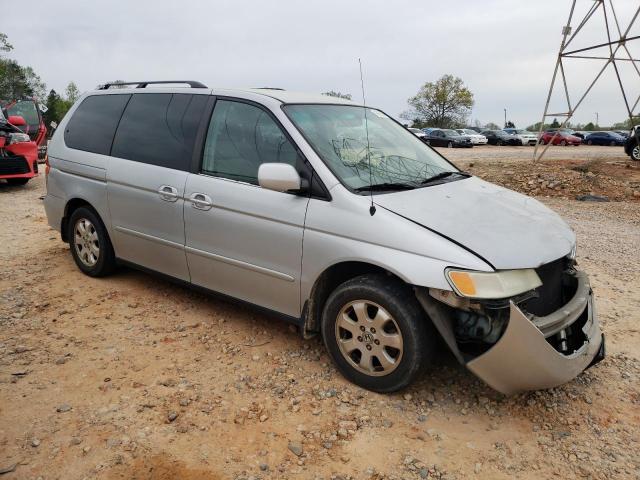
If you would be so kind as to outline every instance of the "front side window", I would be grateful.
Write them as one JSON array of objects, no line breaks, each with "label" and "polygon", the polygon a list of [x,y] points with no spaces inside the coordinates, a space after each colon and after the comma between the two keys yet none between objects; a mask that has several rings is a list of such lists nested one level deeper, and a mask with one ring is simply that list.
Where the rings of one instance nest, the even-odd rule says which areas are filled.
[{"label": "front side window", "polygon": [[259,166],[263,163],[286,163],[296,166],[298,155],[296,148],[287,138],[279,126],[265,110],[252,104],[227,100],[217,100],[209,126],[203,156],[202,171],[207,174],[257,185]]}]

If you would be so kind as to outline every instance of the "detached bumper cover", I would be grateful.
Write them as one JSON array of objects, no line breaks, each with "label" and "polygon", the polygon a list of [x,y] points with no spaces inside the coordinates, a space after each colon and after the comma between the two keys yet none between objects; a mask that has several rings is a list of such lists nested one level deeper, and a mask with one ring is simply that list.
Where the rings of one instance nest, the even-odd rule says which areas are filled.
[{"label": "detached bumper cover", "polygon": [[[604,341],[598,323],[593,296],[585,274],[580,273],[578,290],[571,301],[561,309],[547,317],[535,318],[531,321],[512,301],[510,307],[510,316],[508,326],[500,339],[490,350],[465,364],[471,371],[493,388],[505,394],[512,394],[522,391],[549,388],[563,384],[573,379],[592,364],[601,359],[604,349],[602,345]],[[540,323],[544,330],[559,325],[568,326],[586,310],[587,317],[582,329],[584,336],[584,343],[570,355],[564,355],[547,342],[543,333],[533,322]]]}]

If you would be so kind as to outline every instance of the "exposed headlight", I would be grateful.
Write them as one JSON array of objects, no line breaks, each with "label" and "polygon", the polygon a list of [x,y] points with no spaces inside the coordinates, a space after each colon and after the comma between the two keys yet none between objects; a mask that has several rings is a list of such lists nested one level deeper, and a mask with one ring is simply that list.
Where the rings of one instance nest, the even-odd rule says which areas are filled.
[{"label": "exposed headlight", "polygon": [[29,135],[22,133],[11,133],[10,135],[9,133],[7,145],[10,145],[15,143],[30,142],[31,140],[29,136]]},{"label": "exposed headlight", "polygon": [[534,269],[508,270],[493,272],[481,272],[451,269],[446,269],[445,274],[449,283],[456,293],[461,296],[471,298],[494,299],[508,298],[528,291],[543,285]]}]

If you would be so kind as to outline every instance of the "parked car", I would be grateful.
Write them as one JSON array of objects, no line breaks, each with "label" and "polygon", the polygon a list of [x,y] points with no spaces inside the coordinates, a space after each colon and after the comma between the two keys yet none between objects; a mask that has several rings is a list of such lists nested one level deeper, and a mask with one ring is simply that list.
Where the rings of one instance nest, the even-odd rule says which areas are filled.
[{"label": "parked car", "polygon": [[44,158],[46,151],[46,135],[47,131],[42,114],[42,108],[34,98],[25,98],[18,100],[10,100],[0,101],[0,109],[4,110],[5,117],[12,116],[20,116],[25,120],[26,124],[22,127],[22,131],[28,135],[37,144],[39,157]]},{"label": "parked car", "polygon": [[424,140],[428,144],[432,146],[454,148],[469,148],[473,147],[471,140],[468,136],[461,135],[456,131],[452,129],[432,129],[427,135]]},{"label": "parked car", "polygon": [[511,135],[501,130],[486,130],[481,133],[487,138],[489,144],[501,146],[502,145],[521,146],[522,142],[520,138],[514,135]]},{"label": "parked car", "polygon": [[591,133],[584,138],[583,142],[589,145],[596,145],[619,146],[625,146],[626,138],[614,132],[606,131],[602,131],[600,132],[595,132]]},{"label": "parked car", "polygon": [[423,134],[424,132],[427,136],[431,131],[439,129],[435,127],[426,127],[428,128],[423,128],[422,130]]},{"label": "parked car", "polygon": [[539,143],[544,145],[552,142],[553,145],[559,145],[566,146],[570,145],[579,146],[582,142],[581,138],[570,134],[563,131],[545,131],[540,138]]},{"label": "parked car", "polygon": [[[341,99],[275,90],[210,89],[192,80],[188,88],[142,88],[155,82],[136,83],[137,88],[111,90],[109,85],[81,96],[62,121],[51,139],[44,204],[49,225],[60,231],[78,268],[88,276],[103,277],[123,264],[171,277],[177,282],[258,306],[295,324],[306,337],[320,334],[332,359],[346,378],[365,388],[387,393],[407,386],[433,360],[441,337],[463,365],[502,393],[553,387],[567,382],[604,356],[604,346],[588,276],[576,268],[576,235],[557,214],[536,200],[464,173],[382,111]],[[76,289],[91,289],[90,284],[77,283]]]},{"label": "parked car", "polygon": [[26,122],[21,116],[10,116],[6,118],[0,109],[0,179],[4,179],[11,185],[23,185],[38,174],[38,148],[35,142],[32,141],[28,135],[20,129],[26,127]]},{"label": "parked car", "polygon": [[468,129],[455,129],[461,135],[469,137],[473,145],[484,145],[488,143],[487,139],[484,135],[480,134],[474,130]]},{"label": "parked car", "polygon": [[426,134],[421,130],[417,128],[413,128],[411,127],[407,129],[419,138],[422,139],[426,138]]},{"label": "parked car", "polygon": [[521,141],[523,145],[530,145],[530,146],[538,144],[538,135],[535,133],[524,129],[510,128],[505,128],[503,129],[506,133],[517,136]]},{"label": "parked car", "polygon": [[625,151],[633,160],[640,161],[640,126],[636,126],[634,130],[630,134],[625,143]]},{"label": "parked car", "polygon": [[549,128],[545,131],[550,132],[554,132],[559,131],[569,135],[576,136],[580,138],[584,138],[586,136],[584,131],[577,131],[573,129],[565,127],[563,128]]},{"label": "parked car", "polygon": [[625,138],[626,139],[630,136],[630,132],[629,131],[619,130],[614,130],[613,132]]}]

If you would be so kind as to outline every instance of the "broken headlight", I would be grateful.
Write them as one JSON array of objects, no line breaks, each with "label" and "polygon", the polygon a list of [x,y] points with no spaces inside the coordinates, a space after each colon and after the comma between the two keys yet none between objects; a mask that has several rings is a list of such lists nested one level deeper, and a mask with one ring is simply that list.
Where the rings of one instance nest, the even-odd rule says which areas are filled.
[{"label": "broken headlight", "polygon": [[481,272],[453,269],[445,269],[445,275],[450,285],[457,294],[464,297],[483,299],[498,299],[511,297],[535,289],[543,284],[534,269],[507,270],[492,272]]}]

